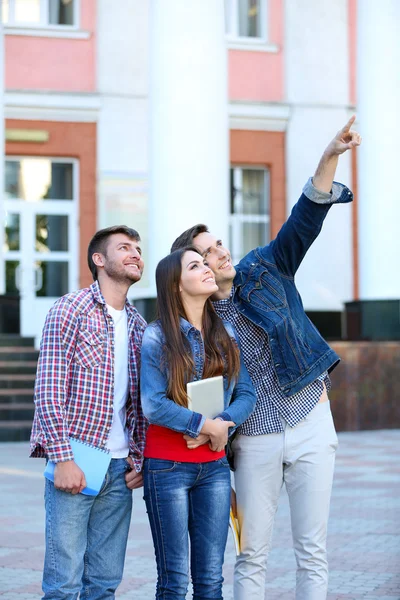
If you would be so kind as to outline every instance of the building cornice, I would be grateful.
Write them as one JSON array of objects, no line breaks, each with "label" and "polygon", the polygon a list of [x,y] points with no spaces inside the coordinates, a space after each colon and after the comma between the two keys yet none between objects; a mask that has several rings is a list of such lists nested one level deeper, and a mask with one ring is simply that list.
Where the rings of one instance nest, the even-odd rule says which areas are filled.
[{"label": "building cornice", "polygon": [[6,91],[4,95],[4,118],[47,121],[86,122],[97,122],[101,103],[100,95],[93,93],[53,92],[45,91],[41,92],[29,91]]},{"label": "building cornice", "polygon": [[290,105],[282,103],[267,103],[239,102],[235,101],[229,103],[229,127],[233,130],[249,130],[272,131],[286,131],[290,113]]}]

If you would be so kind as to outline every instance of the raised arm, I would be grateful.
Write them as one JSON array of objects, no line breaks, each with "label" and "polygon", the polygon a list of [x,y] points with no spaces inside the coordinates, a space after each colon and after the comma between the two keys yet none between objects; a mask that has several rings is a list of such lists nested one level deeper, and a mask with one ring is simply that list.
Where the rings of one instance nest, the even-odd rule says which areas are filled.
[{"label": "raised arm", "polygon": [[315,188],[321,192],[330,193],[332,189],[333,182],[338,162],[339,156],[345,152],[359,146],[361,142],[361,136],[356,132],[350,130],[356,118],[354,114],[343,128],[339,131],[327,147],[322,156],[313,177],[313,184]]},{"label": "raised arm", "polygon": [[339,203],[346,203],[354,199],[351,191],[343,185],[333,181],[339,158],[341,154],[358,146],[361,142],[361,137],[358,133],[350,130],[355,118],[354,115],[336,135],[324,151],[313,178],[308,181],[299,200],[294,207],[290,216],[279,232],[275,240],[261,251],[268,261],[271,251],[279,270],[287,276],[293,277],[300,265],[306,253],[320,232],[324,220],[332,205]]}]

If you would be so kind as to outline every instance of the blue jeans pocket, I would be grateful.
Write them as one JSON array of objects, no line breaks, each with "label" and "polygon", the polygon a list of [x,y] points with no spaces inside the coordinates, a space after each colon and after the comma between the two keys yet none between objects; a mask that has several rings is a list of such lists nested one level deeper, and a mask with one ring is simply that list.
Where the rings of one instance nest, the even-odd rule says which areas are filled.
[{"label": "blue jeans pocket", "polygon": [[148,471],[152,473],[163,472],[170,472],[174,471],[179,463],[175,461],[160,459],[149,458],[145,460],[145,467]]}]

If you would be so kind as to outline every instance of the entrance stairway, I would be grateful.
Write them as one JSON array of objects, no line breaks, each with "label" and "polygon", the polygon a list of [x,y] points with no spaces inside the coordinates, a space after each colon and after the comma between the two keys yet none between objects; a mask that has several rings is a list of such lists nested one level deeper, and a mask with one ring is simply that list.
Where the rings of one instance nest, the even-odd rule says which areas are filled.
[{"label": "entrance stairway", "polygon": [[30,433],[34,411],[33,394],[38,352],[34,347],[33,338],[23,338],[17,335],[0,334],[0,441],[24,441],[29,440]]}]

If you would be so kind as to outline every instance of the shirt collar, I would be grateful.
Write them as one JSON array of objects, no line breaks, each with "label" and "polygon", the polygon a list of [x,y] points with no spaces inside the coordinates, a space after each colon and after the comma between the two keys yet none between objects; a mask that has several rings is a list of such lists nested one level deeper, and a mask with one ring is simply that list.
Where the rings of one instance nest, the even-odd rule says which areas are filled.
[{"label": "shirt collar", "polygon": [[[91,284],[90,289],[92,293],[94,300],[98,303],[102,305],[106,308],[106,302],[103,295],[102,295],[98,279]],[[131,304],[128,299],[126,297],[125,306],[128,310],[133,308]]]},{"label": "shirt collar", "polygon": [[213,305],[214,307],[219,309],[228,308],[228,304],[229,306],[232,301],[236,290],[236,288],[233,284],[229,297],[222,299],[214,301],[213,300]]},{"label": "shirt collar", "polygon": [[95,301],[103,305],[106,305],[106,302],[101,292],[98,280],[96,280],[91,284],[90,289],[94,298]]}]

